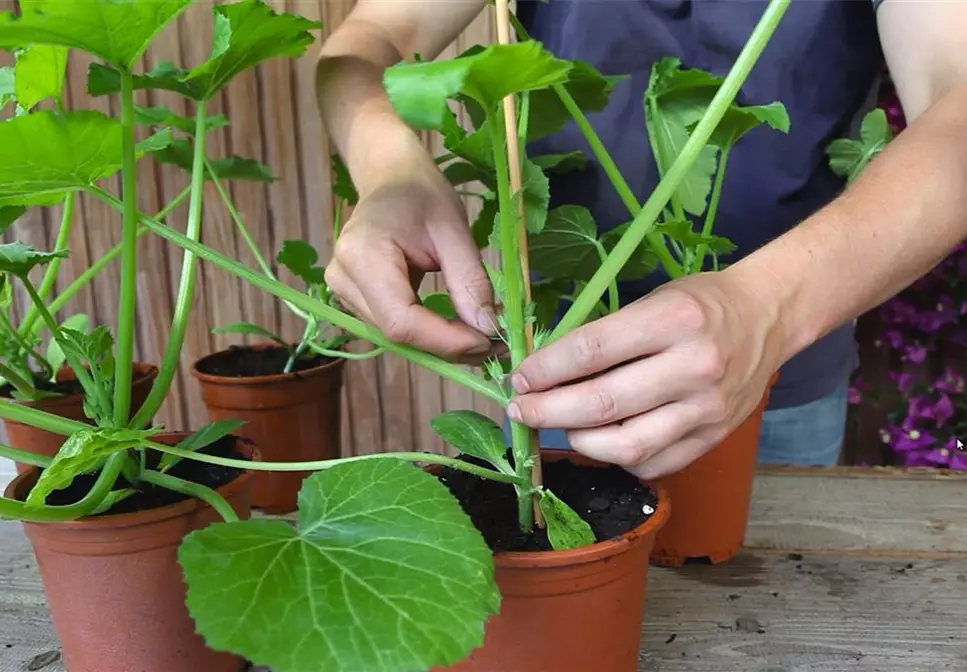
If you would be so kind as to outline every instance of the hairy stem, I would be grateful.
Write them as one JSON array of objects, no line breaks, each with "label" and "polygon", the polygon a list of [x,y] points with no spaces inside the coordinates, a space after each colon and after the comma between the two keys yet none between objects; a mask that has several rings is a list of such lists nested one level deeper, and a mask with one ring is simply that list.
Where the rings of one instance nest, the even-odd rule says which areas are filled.
[{"label": "hairy stem", "polygon": [[142,474],[142,481],[196,498],[210,505],[227,522],[239,522],[239,517],[230,504],[215,490],[204,485],[191,482],[156,471],[148,470]]},{"label": "hairy stem", "polygon": [[648,232],[652,231],[659,215],[694,163],[738,93],[778,25],[792,0],[771,0],[765,12],[702,118],[690,136],[682,151],[602,265],[594,275],[550,335],[549,342],[556,340],[584,323],[600,297],[630,258]]},{"label": "hairy stem", "polygon": [[[728,148],[721,151],[715,180],[703,226],[703,235],[709,237],[712,233],[717,213],[722,191],[729,152]],[[692,272],[702,272],[707,251],[707,245],[703,243],[697,247],[695,254],[695,262],[692,268]]]},{"label": "hairy stem", "polygon": [[[195,253],[185,250],[183,254],[182,269],[169,336],[159,373],[145,402],[130,423],[130,427],[138,429],[148,424],[161,408],[170,389],[171,384],[178,370],[190,313],[194,298],[198,267],[198,261]],[[197,103],[194,151],[191,180],[191,193],[186,234],[193,241],[200,241],[201,236],[205,175],[206,102],[201,101]]]},{"label": "hairy stem", "polygon": [[136,317],[138,237],[138,214],[133,79],[131,72],[125,69],[121,71],[122,178],[123,218],[122,233],[121,281],[116,338],[114,401],[113,409],[115,426],[123,427],[130,417],[130,410]]},{"label": "hairy stem", "polygon": [[[76,194],[72,192],[67,194],[64,201],[62,217],[55,245],[54,251],[58,251],[69,247],[70,238],[72,227]],[[58,257],[51,260],[46,269],[38,292],[42,302],[46,301],[54,287],[63,258]],[[36,306],[31,306],[20,325],[19,334],[26,337],[39,317]]]}]

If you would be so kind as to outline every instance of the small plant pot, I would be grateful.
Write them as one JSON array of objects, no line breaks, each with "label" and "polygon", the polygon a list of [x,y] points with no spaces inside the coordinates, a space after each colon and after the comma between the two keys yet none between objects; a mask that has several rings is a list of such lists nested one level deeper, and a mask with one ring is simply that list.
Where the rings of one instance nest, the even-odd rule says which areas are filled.
[{"label": "small plant pot", "polygon": [[[564,551],[495,553],[496,578],[502,597],[501,610],[486,623],[485,644],[455,666],[445,668],[449,672],[634,672],[637,668],[645,606],[649,554],[659,531],[670,515],[669,496],[661,485],[648,484],[658,497],[656,511],[641,525],[615,539],[576,549]],[[567,451],[552,450],[541,452],[544,463],[566,459],[583,466],[605,466],[600,463]]]},{"label": "small plant pot", "polygon": [[651,557],[653,563],[662,566],[680,566],[693,559],[717,564],[731,559],[742,548],[748,521],[763,417],[774,378],[757,407],[747,419],[717,446],[681,470],[657,480],[667,491],[674,505],[674,513],[658,535]]},{"label": "small plant pot", "polygon": [[[237,655],[209,650],[185,607],[186,589],[177,559],[178,546],[187,534],[222,519],[211,507],[197,500],[185,500],[167,506],[129,513],[91,517],[64,523],[22,524],[34,550],[67,668],[72,672],[238,672],[243,662]],[[252,472],[245,471],[218,489],[242,519],[249,518]],[[4,496],[23,500],[39,476],[39,469],[32,468],[10,483]],[[236,439],[235,450],[251,460],[259,459],[257,448],[248,441]],[[190,434],[170,433],[155,436],[157,442],[173,445]]]},{"label": "small plant pot", "polygon": [[[344,359],[332,359],[321,365],[286,374],[249,376],[245,377],[213,374],[207,372],[218,368],[218,363],[241,352],[260,353],[283,350],[270,345],[257,345],[249,347],[224,350],[198,360],[191,369],[193,376],[199,380],[210,420],[233,419],[246,421],[235,433],[250,439],[260,448],[264,462],[297,462],[333,459],[340,455],[341,401]],[[304,480],[311,472],[260,472],[254,475],[253,506],[267,513],[280,514],[296,510],[298,493]]]},{"label": "small plant pot", "polygon": [[[5,420],[4,424],[6,431],[8,444],[15,448],[44,456],[54,457],[67,437],[21,423]],[[92,424],[84,411],[84,393],[73,394],[34,401],[15,401],[26,406],[66,418]],[[131,404],[132,415],[139,409],[146,399],[159,372],[156,366],[144,363],[135,363],[134,369]],[[75,381],[76,376],[73,370],[65,366],[58,374],[57,381]],[[15,463],[18,474],[26,473],[32,467],[19,463]]]}]

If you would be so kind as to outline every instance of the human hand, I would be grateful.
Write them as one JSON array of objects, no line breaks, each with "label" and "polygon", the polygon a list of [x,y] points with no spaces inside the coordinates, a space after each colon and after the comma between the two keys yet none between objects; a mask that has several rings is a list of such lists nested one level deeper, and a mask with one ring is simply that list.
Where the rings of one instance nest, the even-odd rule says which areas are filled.
[{"label": "human hand", "polygon": [[508,409],[509,418],[534,428],[566,429],[573,449],[591,458],[620,465],[641,478],[656,478],[679,470],[718,444],[754,410],[783,358],[779,318],[774,303],[731,268],[721,272],[690,276],[665,285],[648,296],[608,316],[585,325],[527,357],[511,378],[518,395]]},{"label": "human hand", "polygon": [[[491,338],[495,333],[496,323],[492,287],[469,228],[463,204],[449,183],[421,148],[422,156],[412,156],[396,174],[362,195],[335,246],[334,255],[326,270],[326,281],[342,304],[362,319],[378,327],[392,341],[408,344],[448,359],[472,363],[482,361],[495,349]],[[440,270],[460,320],[448,320],[422,306],[416,292],[426,273]]]}]

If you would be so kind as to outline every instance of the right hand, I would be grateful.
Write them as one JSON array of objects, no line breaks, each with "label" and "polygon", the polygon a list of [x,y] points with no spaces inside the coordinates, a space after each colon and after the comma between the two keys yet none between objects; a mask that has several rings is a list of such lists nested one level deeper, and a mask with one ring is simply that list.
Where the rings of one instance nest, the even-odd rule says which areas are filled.
[{"label": "right hand", "polygon": [[[392,341],[407,344],[450,360],[477,363],[493,353],[496,330],[493,290],[468,224],[466,212],[459,197],[435,164],[423,155],[361,197],[335,246],[334,255],[326,270],[326,282],[343,305],[362,319],[376,326]],[[459,318],[451,321],[423,307],[416,293],[426,273],[440,271]]]}]

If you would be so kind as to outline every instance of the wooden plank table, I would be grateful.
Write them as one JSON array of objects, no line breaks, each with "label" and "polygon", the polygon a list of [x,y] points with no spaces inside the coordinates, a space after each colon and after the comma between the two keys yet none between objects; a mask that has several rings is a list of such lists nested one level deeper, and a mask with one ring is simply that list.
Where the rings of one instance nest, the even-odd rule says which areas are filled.
[{"label": "wooden plank table", "polygon": [[[716,566],[692,565],[676,569],[651,568],[639,671],[686,672],[900,672],[967,671],[967,476],[874,469],[763,469],[759,472],[745,550],[731,562]],[[17,522],[0,522],[0,672],[64,672],[31,550]]]}]

